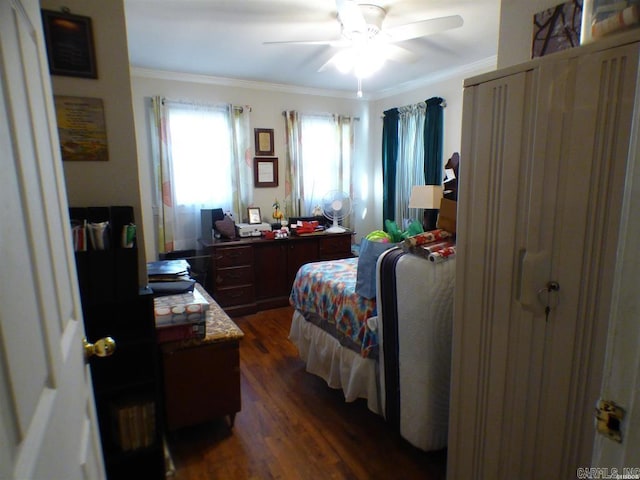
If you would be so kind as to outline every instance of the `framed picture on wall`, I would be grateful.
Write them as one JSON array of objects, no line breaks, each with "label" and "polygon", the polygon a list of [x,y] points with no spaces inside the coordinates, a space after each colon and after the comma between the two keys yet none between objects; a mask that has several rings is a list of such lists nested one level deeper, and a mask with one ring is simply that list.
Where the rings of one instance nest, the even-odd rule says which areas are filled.
[{"label": "framed picture on wall", "polygon": [[254,186],[258,188],[265,187],[278,187],[278,158],[274,157],[254,157]]},{"label": "framed picture on wall", "polygon": [[97,98],[54,95],[54,101],[62,159],[66,161],[108,161],[108,143],[103,99]]},{"label": "framed picture on wall", "polygon": [[41,9],[46,48],[50,72],[53,75],[93,78],[97,78],[97,71],[93,39],[92,25],[90,17],[70,14],[68,9],[59,12]]},{"label": "framed picture on wall", "polygon": [[563,3],[535,14],[533,20],[532,59],[573,47],[579,46],[580,42],[582,14],[583,14],[583,0],[570,0]]},{"label": "framed picture on wall", "polygon": [[255,144],[255,152],[256,156],[274,156],[274,129],[254,128]]}]

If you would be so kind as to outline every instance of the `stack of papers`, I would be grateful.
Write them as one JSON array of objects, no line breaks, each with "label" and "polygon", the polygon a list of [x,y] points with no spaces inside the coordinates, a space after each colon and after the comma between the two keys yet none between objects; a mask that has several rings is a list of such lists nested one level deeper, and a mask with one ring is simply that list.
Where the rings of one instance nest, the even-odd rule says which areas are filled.
[{"label": "stack of papers", "polygon": [[189,263],[183,259],[176,260],[166,260],[151,262],[147,263],[147,273],[150,287],[154,293],[161,294],[167,294],[187,292],[192,291],[196,281],[190,277],[190,267]]}]

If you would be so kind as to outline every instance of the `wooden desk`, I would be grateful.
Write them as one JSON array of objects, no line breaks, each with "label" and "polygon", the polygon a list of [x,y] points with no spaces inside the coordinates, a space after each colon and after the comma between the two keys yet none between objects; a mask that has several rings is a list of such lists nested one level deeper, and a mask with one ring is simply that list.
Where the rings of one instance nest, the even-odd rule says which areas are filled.
[{"label": "wooden desk", "polygon": [[230,425],[233,426],[236,413],[241,410],[241,400],[239,354],[239,341],[244,335],[240,329],[202,287],[196,283],[196,287],[209,302],[209,307],[206,320],[206,337],[202,339],[192,339],[160,344],[164,373],[164,391],[166,426],[169,431],[182,427],[213,420],[222,416],[229,416]]},{"label": "wooden desk", "polygon": [[350,257],[353,233],[348,232],[337,234],[322,233],[300,236],[292,236],[286,239],[272,240],[251,237],[234,240],[220,240],[208,242],[201,242],[205,252],[211,254],[211,268],[207,288],[229,315],[235,316],[251,314],[257,311],[289,305],[289,296],[295,276],[300,266],[306,263]]}]

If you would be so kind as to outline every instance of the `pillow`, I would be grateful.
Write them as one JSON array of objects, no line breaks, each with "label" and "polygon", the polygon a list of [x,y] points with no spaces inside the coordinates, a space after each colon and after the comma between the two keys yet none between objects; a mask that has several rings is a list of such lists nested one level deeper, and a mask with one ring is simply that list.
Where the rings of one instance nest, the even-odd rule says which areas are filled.
[{"label": "pillow", "polygon": [[387,242],[380,242],[370,241],[363,237],[361,243],[357,269],[356,293],[366,298],[370,299],[376,297],[376,265],[378,257],[385,251],[396,246],[398,244]]},{"label": "pillow", "polygon": [[223,219],[215,222],[215,227],[218,232],[220,232],[221,236],[228,239],[236,239],[236,234],[235,223],[231,217],[225,215]]}]

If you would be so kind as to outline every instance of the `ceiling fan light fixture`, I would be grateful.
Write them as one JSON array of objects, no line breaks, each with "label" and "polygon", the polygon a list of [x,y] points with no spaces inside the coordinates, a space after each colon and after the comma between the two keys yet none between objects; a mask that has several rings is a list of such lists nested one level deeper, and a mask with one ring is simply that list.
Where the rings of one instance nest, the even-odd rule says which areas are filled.
[{"label": "ceiling fan light fixture", "polygon": [[353,48],[348,48],[341,51],[335,55],[333,59],[333,63],[337,69],[340,73],[347,74],[351,72],[354,66],[356,59],[355,52]]},{"label": "ceiling fan light fixture", "polygon": [[343,74],[348,74],[352,72],[359,78],[368,78],[376,72],[380,70],[386,61],[386,57],[384,53],[377,49],[371,43],[363,45],[350,47],[339,52],[333,57],[332,62],[336,69]]},{"label": "ceiling fan light fixture", "polygon": [[370,45],[367,48],[361,49],[355,57],[353,65],[354,74],[359,78],[368,78],[382,68],[386,59],[379,51],[375,51]]}]

